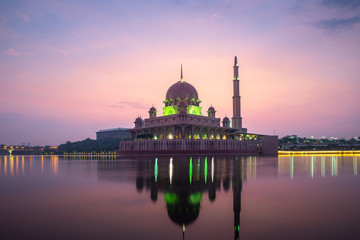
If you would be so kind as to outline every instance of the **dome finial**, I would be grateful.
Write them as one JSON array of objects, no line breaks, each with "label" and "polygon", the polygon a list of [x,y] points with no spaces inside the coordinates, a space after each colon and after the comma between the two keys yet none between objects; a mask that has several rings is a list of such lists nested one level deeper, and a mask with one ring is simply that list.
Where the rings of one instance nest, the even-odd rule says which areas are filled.
[{"label": "dome finial", "polygon": [[181,75],[180,82],[182,83],[184,81],[183,78],[183,74],[182,63],[181,65]]}]

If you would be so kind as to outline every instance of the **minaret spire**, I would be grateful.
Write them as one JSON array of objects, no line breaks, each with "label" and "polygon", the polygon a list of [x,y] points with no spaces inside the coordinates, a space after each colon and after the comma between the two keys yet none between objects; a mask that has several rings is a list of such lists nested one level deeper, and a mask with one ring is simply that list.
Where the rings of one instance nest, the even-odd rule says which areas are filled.
[{"label": "minaret spire", "polygon": [[183,72],[182,63],[181,65],[181,73],[180,82],[181,82],[185,81],[183,79]]},{"label": "minaret spire", "polygon": [[237,60],[237,56],[235,56],[234,65],[234,80],[239,80],[238,69],[239,68],[238,65]]},{"label": "minaret spire", "polygon": [[241,107],[240,89],[239,80],[239,73],[238,71],[239,67],[237,62],[237,58],[235,55],[234,63],[234,67],[233,65],[234,70],[233,89],[234,94],[233,97],[233,111],[232,124],[232,128],[239,129],[241,132],[242,130],[242,126]]}]

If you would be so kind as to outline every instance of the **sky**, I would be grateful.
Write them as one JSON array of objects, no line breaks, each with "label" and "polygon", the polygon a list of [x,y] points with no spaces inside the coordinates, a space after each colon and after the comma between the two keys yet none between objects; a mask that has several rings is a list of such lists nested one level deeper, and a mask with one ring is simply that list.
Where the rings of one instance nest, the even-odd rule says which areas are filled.
[{"label": "sky", "polygon": [[281,136],[293,134],[304,137],[329,137],[349,138],[360,135],[360,0],[211,0],[172,0],[56,1],[32,1],[1,0],[0,5],[0,144],[7,144],[56,145],[69,141],[76,141],[96,137],[96,130],[121,127],[133,128],[135,118],[139,116],[146,118],[150,107],[154,105],[161,115],[167,89],[180,79],[180,65],[183,65],[184,79],[197,89],[204,115],[211,105],[216,108],[216,117],[232,116],[232,88],[234,55],[238,57],[243,124],[251,133],[274,134]]}]

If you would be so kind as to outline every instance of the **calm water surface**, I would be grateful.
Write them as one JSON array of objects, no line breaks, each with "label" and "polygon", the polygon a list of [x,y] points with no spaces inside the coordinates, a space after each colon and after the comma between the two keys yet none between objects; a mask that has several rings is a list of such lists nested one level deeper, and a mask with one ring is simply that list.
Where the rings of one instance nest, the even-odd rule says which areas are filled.
[{"label": "calm water surface", "polygon": [[151,157],[117,159],[110,157],[14,156],[0,156],[0,239],[184,239],[360,239],[360,180],[358,174],[359,156],[339,156],[275,157],[199,157],[195,156]]}]

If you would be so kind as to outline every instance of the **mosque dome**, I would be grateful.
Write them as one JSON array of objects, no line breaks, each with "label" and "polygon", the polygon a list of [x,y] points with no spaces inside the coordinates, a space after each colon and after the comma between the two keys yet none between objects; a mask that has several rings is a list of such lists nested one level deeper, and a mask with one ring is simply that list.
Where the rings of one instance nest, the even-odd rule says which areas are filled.
[{"label": "mosque dome", "polygon": [[150,112],[156,112],[156,108],[155,107],[151,107],[149,111]]},{"label": "mosque dome", "polygon": [[136,123],[143,122],[143,119],[141,117],[138,117],[138,119],[137,117],[135,121]]},{"label": "mosque dome", "polygon": [[223,120],[223,122],[229,122],[231,120],[227,117],[224,117]]},{"label": "mosque dome", "polygon": [[179,98],[182,100],[187,98],[190,99],[198,99],[198,94],[195,88],[190,84],[184,81],[178,81],[169,88],[166,94],[166,100],[175,99]]},{"label": "mosque dome", "polygon": [[212,107],[209,107],[208,111],[211,112],[215,112],[215,111],[214,107],[210,106]]}]

